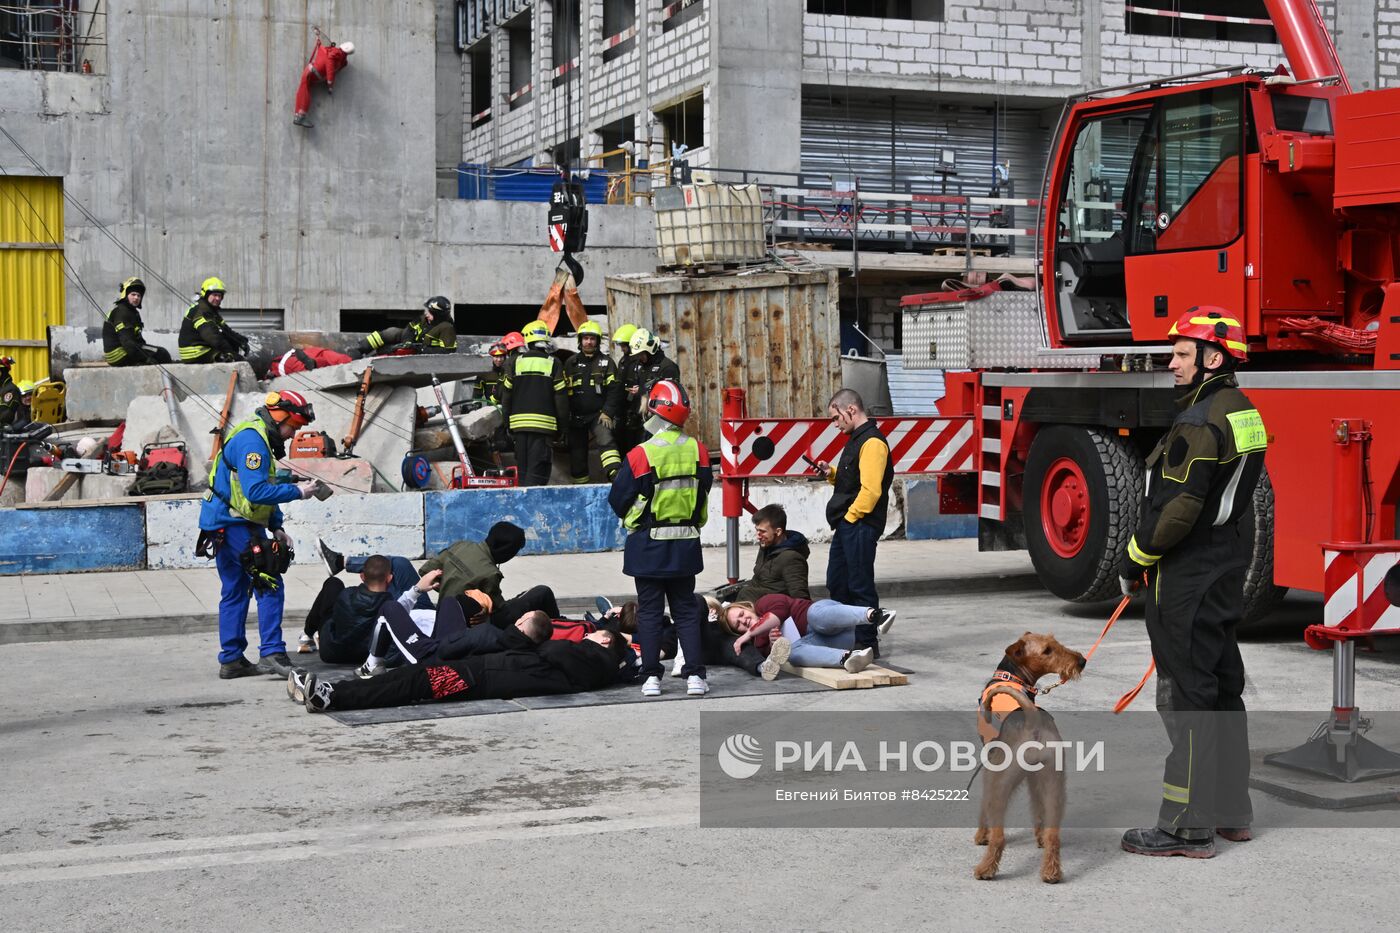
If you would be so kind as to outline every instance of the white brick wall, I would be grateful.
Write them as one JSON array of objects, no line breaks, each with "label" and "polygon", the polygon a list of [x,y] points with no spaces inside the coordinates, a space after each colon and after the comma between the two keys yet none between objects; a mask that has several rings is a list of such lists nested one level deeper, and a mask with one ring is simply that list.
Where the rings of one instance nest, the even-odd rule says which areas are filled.
[{"label": "white brick wall", "polygon": [[1377,76],[1379,85],[1383,87],[1392,87],[1400,85],[1400,0],[1377,0],[1377,23],[1375,32],[1377,56]]},{"label": "white brick wall", "polygon": [[1284,60],[1283,51],[1277,43],[1269,44],[1199,40],[1178,40],[1168,37],[1129,35],[1125,32],[1125,0],[1103,0],[1103,28],[1101,44],[1102,84],[1106,86],[1236,65],[1247,65],[1263,69],[1271,69]]}]

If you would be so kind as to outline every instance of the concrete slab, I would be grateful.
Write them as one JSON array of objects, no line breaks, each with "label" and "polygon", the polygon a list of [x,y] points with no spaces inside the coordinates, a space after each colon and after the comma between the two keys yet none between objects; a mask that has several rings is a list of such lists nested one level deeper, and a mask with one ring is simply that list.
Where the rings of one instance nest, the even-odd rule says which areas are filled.
[{"label": "concrete slab", "polygon": [[119,500],[128,496],[130,488],[135,481],[135,474],[119,475],[99,474],[84,475],[82,482],[82,497],[91,500]]},{"label": "concrete slab", "polygon": [[0,490],[0,507],[12,506],[24,502],[26,493],[25,482],[18,477],[12,476]]},{"label": "concrete slab", "polygon": [[[189,450],[191,489],[202,489],[206,486],[207,472],[204,466],[211,457],[214,429],[225,400],[221,390],[218,395],[181,396],[176,403],[178,423],[175,427]],[[161,428],[170,425],[166,401],[158,395],[143,395],[131,399],[124,414],[127,426],[123,443],[124,448],[139,454],[144,440]],[[264,399],[262,392],[236,393],[230,412],[230,419],[233,424],[247,417]]]},{"label": "concrete slab", "polygon": [[[60,469],[49,467],[31,467],[26,474],[24,498],[26,502],[43,501],[50,492],[66,477],[71,475]],[[82,477],[80,477],[57,501],[77,500],[81,498]]]},{"label": "concrete slab", "polygon": [[146,547],[141,505],[44,510],[8,510],[0,527],[0,572],[48,574],[95,570],[135,569],[144,566]]},{"label": "concrete slab", "polygon": [[432,375],[436,374],[443,384],[488,372],[491,368],[489,356],[460,353],[448,354],[375,357],[273,379],[268,384],[272,390],[291,389],[299,392],[307,388],[328,389],[357,389],[367,366],[372,364],[374,368],[371,385],[406,385],[418,387],[430,385]]},{"label": "concrete slab", "polygon": [[374,478],[373,467],[367,460],[358,457],[350,458],[294,458],[288,460],[288,466],[298,475],[322,480],[332,488],[336,495],[347,494],[362,494],[371,492]]},{"label": "concrete slab", "polygon": [[[126,417],[129,402],[139,396],[160,396],[163,389],[160,366],[148,366],[112,368],[103,366],[65,369],[63,374],[66,385],[66,403],[69,420],[77,421],[122,419]],[[238,364],[174,365],[168,367],[179,395],[199,394],[219,397],[215,409],[221,407],[231,373],[238,373],[238,392],[254,392],[259,387],[251,366],[247,362]]]}]

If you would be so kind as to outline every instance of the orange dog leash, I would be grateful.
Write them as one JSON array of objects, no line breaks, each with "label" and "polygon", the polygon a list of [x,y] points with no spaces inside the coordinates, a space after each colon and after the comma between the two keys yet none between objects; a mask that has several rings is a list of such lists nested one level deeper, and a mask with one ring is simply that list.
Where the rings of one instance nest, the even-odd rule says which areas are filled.
[{"label": "orange dog leash", "polygon": [[[1091,659],[1099,646],[1125,610],[1132,599],[1131,595],[1125,595],[1112,613],[1094,644],[1085,655],[1086,662]],[[1116,701],[1113,710],[1115,714],[1120,713],[1135,700],[1155,671],[1155,658],[1149,665],[1142,678],[1135,687]],[[1064,681],[1039,690],[1042,695],[1061,685]]]}]

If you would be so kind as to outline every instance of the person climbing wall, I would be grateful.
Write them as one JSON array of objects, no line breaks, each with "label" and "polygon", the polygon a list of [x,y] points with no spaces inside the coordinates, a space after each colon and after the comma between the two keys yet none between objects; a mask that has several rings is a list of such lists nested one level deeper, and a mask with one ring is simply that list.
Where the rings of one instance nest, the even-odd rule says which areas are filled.
[{"label": "person climbing wall", "polygon": [[355,50],[353,42],[342,43],[323,42],[323,36],[319,28],[315,28],[316,45],[307,64],[304,68],[296,94],[293,124],[308,128],[314,125],[307,118],[311,103],[310,85],[314,81],[321,81],[326,85],[327,93],[332,94],[336,73],[348,66],[348,58]]}]

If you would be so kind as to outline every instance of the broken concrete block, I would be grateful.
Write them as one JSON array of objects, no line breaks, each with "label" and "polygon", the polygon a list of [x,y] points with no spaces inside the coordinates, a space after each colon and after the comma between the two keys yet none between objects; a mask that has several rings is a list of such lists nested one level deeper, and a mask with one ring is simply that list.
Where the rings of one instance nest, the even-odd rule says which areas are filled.
[{"label": "broken concrete block", "polygon": [[82,477],[78,474],[71,474],[57,468],[36,466],[29,469],[26,477],[25,490],[25,502],[44,502],[49,493],[67,476],[78,476],[77,480],[56,502],[81,499]]},{"label": "broken concrete block", "polygon": [[361,457],[343,458],[291,458],[286,463],[295,475],[311,479],[320,479],[331,487],[335,495],[362,493],[370,493],[373,487],[374,473],[372,465]]},{"label": "broken concrete block", "polygon": [[98,500],[123,499],[129,495],[130,488],[136,479],[135,474],[113,475],[99,473],[84,476],[82,482],[82,498],[86,500]]},{"label": "broken concrete block", "polygon": [[[66,368],[63,373],[66,386],[66,403],[69,421],[121,420],[126,417],[129,402],[139,396],[160,396],[163,390],[161,370],[155,366],[117,367],[102,367]],[[247,362],[234,364],[172,365],[168,367],[178,396],[193,394],[217,396],[216,409],[221,407],[231,373],[238,373],[237,393],[257,391],[258,385],[252,367]]]},{"label": "broken concrete block", "polygon": [[[203,489],[207,483],[207,465],[212,453],[213,433],[225,398],[221,394],[217,396],[191,396],[178,399],[176,404],[178,424],[174,426],[186,444],[189,455],[190,484],[192,489]],[[146,395],[131,399],[125,414],[126,424],[123,447],[140,455],[144,439],[169,426],[169,415],[165,400],[159,396]],[[264,400],[264,393],[240,393],[235,395],[230,412],[230,427],[247,418]]]},{"label": "broken concrete block", "polygon": [[12,476],[0,491],[0,507],[13,506],[24,502],[26,493],[25,482],[19,477]]},{"label": "broken concrete block", "polygon": [[296,564],[311,564],[321,560],[315,545],[317,537],[323,539],[335,549],[347,555],[398,555],[414,560],[423,555],[423,495],[413,492],[390,495],[336,495],[324,501],[313,499],[295,501],[282,505],[286,530],[293,537]]}]

